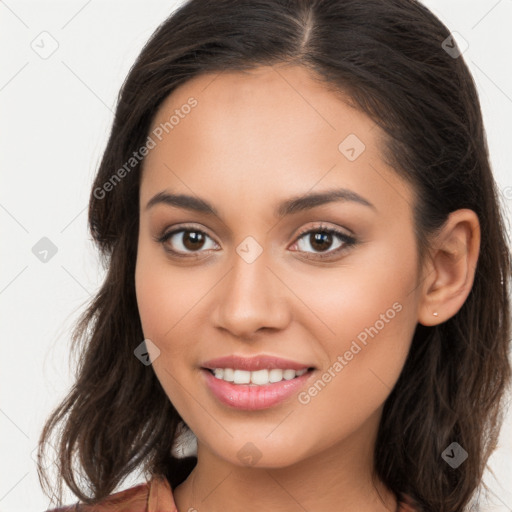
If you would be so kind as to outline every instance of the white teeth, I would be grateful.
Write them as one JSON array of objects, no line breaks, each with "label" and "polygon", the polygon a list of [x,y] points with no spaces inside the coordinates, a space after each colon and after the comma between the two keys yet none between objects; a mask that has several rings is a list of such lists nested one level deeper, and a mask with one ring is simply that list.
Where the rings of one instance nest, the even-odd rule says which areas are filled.
[{"label": "white teeth", "polygon": [[263,385],[268,384],[269,380],[269,370],[265,369],[261,369],[263,370],[256,371],[252,371],[251,373],[251,377],[250,379],[253,384],[259,385]]},{"label": "white teeth", "polygon": [[223,373],[222,378],[227,381],[229,382],[233,382],[234,378],[234,370],[229,368],[224,368],[226,369],[219,369],[224,372]]},{"label": "white teeth", "polygon": [[251,379],[251,372],[249,371],[240,370],[236,369],[235,371],[234,369],[234,383],[237,384],[246,384],[250,383]]},{"label": "white teeth", "polygon": [[289,380],[302,375],[308,370],[305,368],[300,370],[286,369],[285,370],[279,369],[265,369],[254,371],[250,371],[227,368],[215,368],[213,371],[215,377],[223,380],[237,384],[247,384],[251,383],[255,385],[266,385],[284,380]]},{"label": "white teeth", "polygon": [[269,382],[273,383],[281,381],[283,378],[283,370],[279,369],[271,369],[269,372]]},{"label": "white teeth", "polygon": [[283,371],[283,378],[286,380],[290,380],[294,378],[295,376],[295,370],[291,369],[287,369]]}]

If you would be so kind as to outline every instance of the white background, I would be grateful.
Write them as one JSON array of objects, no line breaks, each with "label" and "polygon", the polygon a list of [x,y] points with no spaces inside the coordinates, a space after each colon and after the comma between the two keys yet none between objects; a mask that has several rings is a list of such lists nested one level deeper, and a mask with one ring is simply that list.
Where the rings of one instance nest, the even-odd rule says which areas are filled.
[{"label": "white background", "polygon": [[[119,88],[143,45],[155,29],[178,4],[172,1],[102,1],[98,0],[26,1],[0,2],[0,76],[2,180],[0,191],[1,254],[0,279],[1,334],[2,342],[0,405],[0,512],[45,511],[49,503],[40,490],[33,455],[45,418],[64,396],[72,382],[69,355],[69,335],[79,312],[99,287],[104,275],[87,232],[87,203],[93,177],[106,141]],[[463,55],[476,80],[481,100],[494,172],[508,209],[512,200],[512,175],[510,171],[512,102],[511,35],[512,0],[429,0],[424,2],[451,30],[459,33],[470,45]],[[512,411],[509,411],[497,451],[490,461],[497,478],[487,472],[485,480],[492,490],[492,504],[485,504],[481,510],[512,511],[512,492],[510,485],[512,470]],[[43,237],[49,237],[59,251],[45,264],[32,254],[32,247]],[[39,37],[46,37],[46,49],[51,47],[50,36],[38,36],[45,30],[58,42],[58,49],[44,60],[30,47]],[[123,488],[138,481],[135,475]],[[77,501],[69,494],[67,504]]]}]

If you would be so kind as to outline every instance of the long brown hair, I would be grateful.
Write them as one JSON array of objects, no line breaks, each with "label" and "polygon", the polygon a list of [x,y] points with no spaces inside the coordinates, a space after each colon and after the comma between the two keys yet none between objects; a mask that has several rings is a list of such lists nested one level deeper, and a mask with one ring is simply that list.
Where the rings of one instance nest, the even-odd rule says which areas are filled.
[{"label": "long brown hair", "polygon": [[[511,258],[495,183],[491,172],[480,106],[474,82],[462,57],[445,51],[450,32],[426,7],[414,0],[191,0],[180,6],[157,29],[139,55],[120,91],[111,133],[91,191],[88,224],[108,272],[102,286],[75,328],[72,348],[80,352],[76,383],[48,420],[41,435],[39,449],[39,478],[48,495],[53,494],[43,459],[51,434],[57,433],[58,495],[62,497],[62,481],[85,503],[95,503],[111,493],[135,469],[166,475],[173,488],[185,479],[196,460],[175,458],[170,451],[184,422],[164,392],[151,366],[144,366],[133,354],[144,338],[137,307],[134,280],[138,233],[140,161],[114,183],[112,178],[146,142],[152,120],[164,99],[179,85],[203,73],[249,70],[263,64],[290,63],[306,67],[331,90],[347,93],[354,105],[373,119],[387,136],[385,158],[415,189],[414,220],[420,256],[425,256],[431,235],[441,228],[450,212],[464,207],[475,211],[481,224],[481,249],[472,290],[459,312],[441,325],[426,327],[418,324],[407,360],[399,379],[385,403],[375,450],[375,474],[400,497],[407,493],[426,511],[447,512],[462,511],[480,484],[488,457],[495,447],[502,419],[502,406],[511,373],[508,351],[510,334],[509,286]],[[453,442],[459,443],[469,455],[460,470],[444,463],[440,454]]]}]

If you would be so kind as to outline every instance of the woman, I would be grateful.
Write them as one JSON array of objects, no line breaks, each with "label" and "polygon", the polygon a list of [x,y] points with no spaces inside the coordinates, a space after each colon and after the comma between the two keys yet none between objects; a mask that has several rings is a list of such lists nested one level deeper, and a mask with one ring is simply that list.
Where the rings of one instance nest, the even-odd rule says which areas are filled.
[{"label": "woman", "polygon": [[[84,504],[58,510],[193,511],[238,510],[463,511],[474,495],[499,432],[501,405],[511,374],[508,360],[510,255],[489,162],[480,108],[473,80],[447,28],[421,4],[411,0],[191,1],[184,4],[160,26],[142,51],[123,85],[110,138],[90,194],[89,225],[108,269],[105,282],[75,331],[75,340],[84,342],[76,384],[45,426],[40,442],[40,458],[52,434],[59,429],[59,496],[62,479]],[[141,468],[148,482],[111,494],[127,475]],[[182,432],[197,436],[197,454],[177,456]],[[42,483],[51,488],[41,468]]]}]

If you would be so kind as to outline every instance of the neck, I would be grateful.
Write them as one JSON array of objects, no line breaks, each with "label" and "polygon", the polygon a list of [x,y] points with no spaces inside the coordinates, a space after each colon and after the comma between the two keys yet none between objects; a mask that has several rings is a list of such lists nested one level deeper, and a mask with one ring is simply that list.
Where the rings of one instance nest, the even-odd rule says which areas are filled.
[{"label": "neck", "polygon": [[323,452],[316,453],[291,465],[284,467],[265,468],[241,466],[219,456],[198,440],[197,464],[187,479],[174,490],[174,498],[179,512],[194,510],[204,512],[228,512],[239,510],[246,512],[265,510],[280,512],[339,510],[346,512],[358,512],[362,510],[376,512],[396,512],[397,502],[394,493],[381,482],[372,478],[373,452],[379,416],[356,432]]}]

